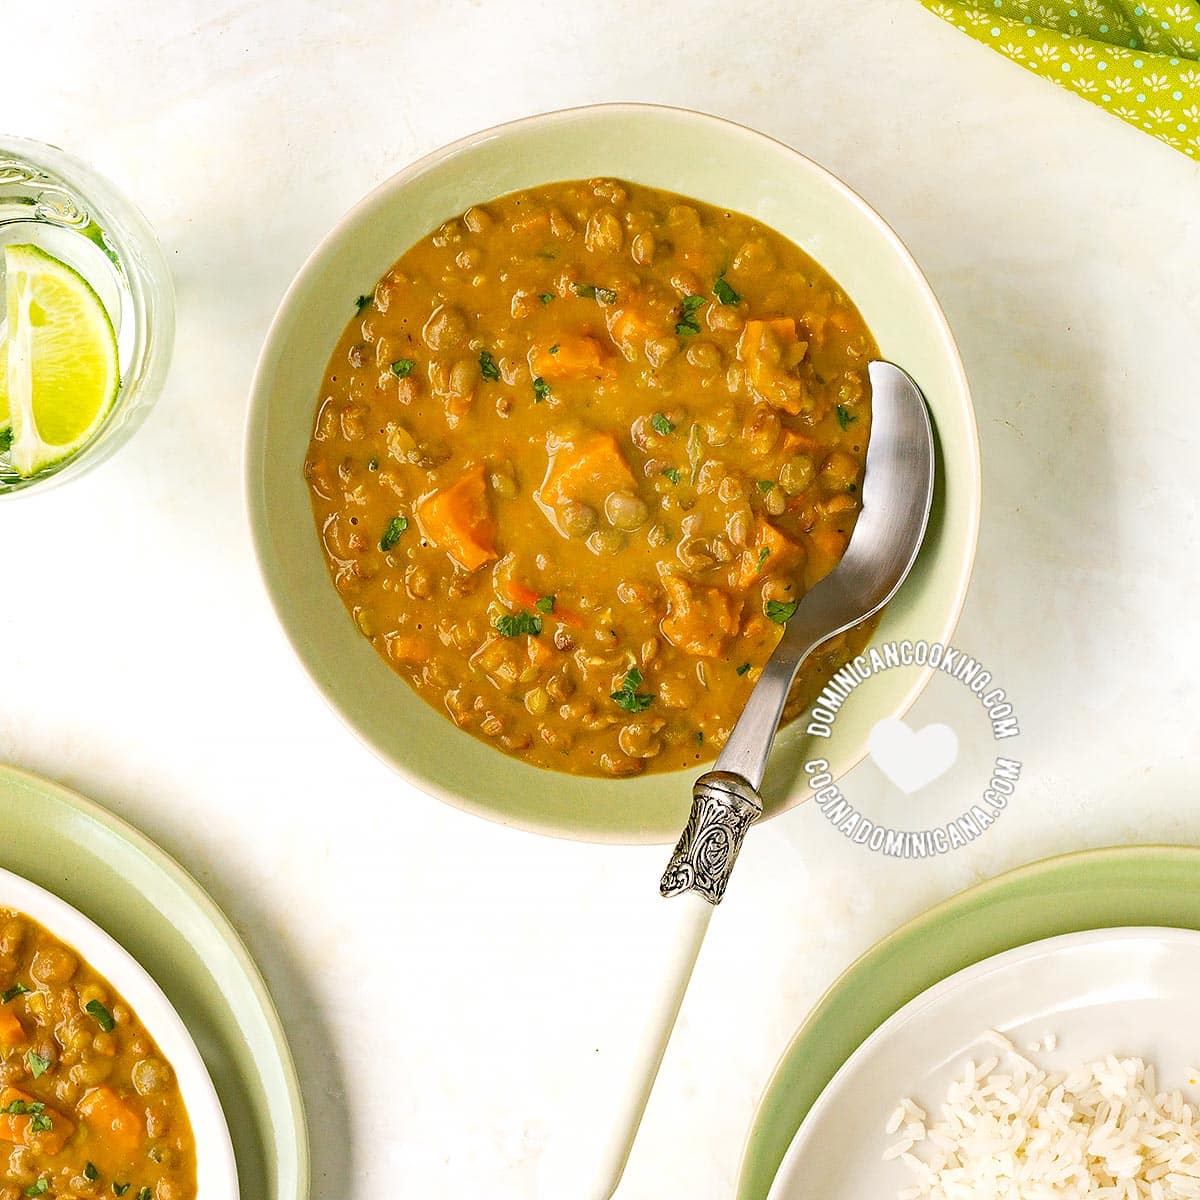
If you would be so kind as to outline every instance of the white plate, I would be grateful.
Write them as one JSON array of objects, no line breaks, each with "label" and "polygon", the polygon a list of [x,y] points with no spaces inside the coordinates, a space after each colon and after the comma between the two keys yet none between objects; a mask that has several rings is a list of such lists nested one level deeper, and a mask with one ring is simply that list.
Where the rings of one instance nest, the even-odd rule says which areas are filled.
[{"label": "white plate", "polygon": [[238,1200],[239,1192],[236,1165],[229,1133],[218,1096],[194,1042],[173,1006],[144,968],[110,936],[72,906],[46,890],[13,873],[0,868],[0,906],[26,914],[76,951],[125,998],[174,1070],[195,1140],[197,1157],[197,1200]]},{"label": "white plate", "polygon": [[[986,1031],[1002,1032],[1037,1063],[1057,1070],[1112,1053],[1138,1056],[1155,1065],[1164,1088],[1186,1088],[1200,1062],[1200,1023],[1196,1019],[1200,982],[1200,931],[1164,928],[1124,928],[1089,931],[1052,938],[1008,951],[950,976],[906,1004],[862,1043],[829,1083],[798,1130],[771,1189],[769,1200],[890,1200],[914,1178],[900,1161],[882,1162],[882,1154],[897,1138],[883,1129],[899,1098],[909,1095],[932,1114],[970,1058],[978,1060],[999,1052]],[[1029,1054],[1029,1043],[1042,1042],[1048,1032],[1058,1037],[1055,1051]]]}]

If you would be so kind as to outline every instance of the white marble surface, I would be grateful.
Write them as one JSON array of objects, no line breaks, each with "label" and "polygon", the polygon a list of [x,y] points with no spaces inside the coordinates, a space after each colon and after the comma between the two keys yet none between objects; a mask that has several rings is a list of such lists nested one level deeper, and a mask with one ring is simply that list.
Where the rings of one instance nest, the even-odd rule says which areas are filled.
[{"label": "white marble surface", "polygon": [[[1200,167],[985,50],[907,0],[852,0],[816,5],[696,0],[671,5],[427,0],[368,4],[131,0],[57,5],[6,16],[5,127],[85,155],[138,201],[162,236],[178,285],[180,339],[166,395],[134,441],[94,475],[28,503],[0,504],[2,681],[0,757],[83,790],[140,826],[192,869],[234,920],[263,967],[289,1027],[313,1117],[316,1196],[528,1197],[542,1148],[619,1046],[656,947],[643,931],[663,853],[555,843],[481,824],[407,790],[346,734],[306,681],[274,623],[252,561],[241,496],[242,419],[256,350],[281,292],[311,247],[345,208],[394,169],[449,139],[509,117],[595,100],[640,99],[704,108],[774,133],[832,168],[885,213],[926,269],[957,333],[976,397],[985,464],[985,517],[974,584],[957,641],[998,669],[1020,705],[1027,776],[1014,809],[979,843],[935,863],[886,862],[849,844],[809,808],[757,830],[704,952],[621,1196],[729,1198],[755,1102],[785,1041],[833,975],[878,936],[939,898],[1008,867],[1069,848],[1116,842],[1200,840],[1196,776],[1198,494],[1195,354],[1200,316]],[[914,722],[962,719],[962,694],[939,682],[915,709]],[[848,784],[863,802],[902,812],[867,765]]]}]

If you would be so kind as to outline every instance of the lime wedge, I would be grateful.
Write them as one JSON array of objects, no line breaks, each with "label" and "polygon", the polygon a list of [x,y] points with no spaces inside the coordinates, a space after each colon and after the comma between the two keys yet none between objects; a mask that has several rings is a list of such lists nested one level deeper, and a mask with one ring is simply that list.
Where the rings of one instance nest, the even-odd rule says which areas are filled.
[{"label": "lime wedge", "polygon": [[5,246],[7,340],[3,347],[7,369],[0,390],[0,425],[11,423],[11,460],[14,471],[27,478],[73,455],[94,435],[112,407],[120,384],[117,345],[112,322],[94,290],[76,271],[30,244]]}]

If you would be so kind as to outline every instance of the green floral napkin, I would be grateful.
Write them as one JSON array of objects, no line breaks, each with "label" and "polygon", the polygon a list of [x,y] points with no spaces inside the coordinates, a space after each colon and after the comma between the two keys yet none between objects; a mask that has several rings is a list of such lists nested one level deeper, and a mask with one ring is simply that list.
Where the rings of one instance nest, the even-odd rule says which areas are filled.
[{"label": "green floral napkin", "polygon": [[1028,69],[1063,86],[1192,157],[1200,159],[1200,0],[1130,3],[1111,0],[921,0],[929,10]]}]

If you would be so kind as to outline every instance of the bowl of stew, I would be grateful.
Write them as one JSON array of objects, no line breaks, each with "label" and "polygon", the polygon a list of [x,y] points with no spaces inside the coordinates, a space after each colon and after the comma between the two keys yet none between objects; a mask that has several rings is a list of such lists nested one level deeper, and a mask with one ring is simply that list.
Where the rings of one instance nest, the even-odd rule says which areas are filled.
[{"label": "bowl of stew", "polygon": [[0,868],[0,1197],[123,1197],[127,1200],[238,1200],[237,1170],[224,1114],[204,1063],[180,1017],[144,968],[111,937],[66,902],[17,875]]},{"label": "bowl of stew", "polygon": [[[838,562],[855,527],[871,421],[868,362],[888,357],[916,377],[930,403],[939,442],[939,480],[929,534],[913,574],[883,616],[828,643],[803,670],[785,716],[800,716],[833,674],[877,636],[948,640],[963,602],[974,554],[980,503],[978,444],[969,392],[951,333],[928,284],[894,232],[857,196],[812,160],[761,134],[700,113],[642,105],[606,105],[547,114],[479,133],[429,156],[380,185],[335,227],[292,283],[269,332],[253,383],[246,451],[248,505],[261,570],[283,628],[320,690],[366,744],[427,793],[505,824],[591,841],[670,842],[689,808],[690,782],[718,753],[800,597]],[[839,775],[863,757],[872,724],[907,710],[928,676],[890,671],[847,702],[820,754]],[[806,738],[798,721],[779,735],[766,790],[769,814],[802,801]]]}]

